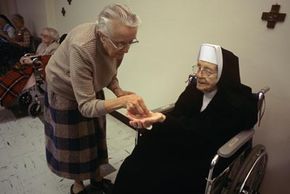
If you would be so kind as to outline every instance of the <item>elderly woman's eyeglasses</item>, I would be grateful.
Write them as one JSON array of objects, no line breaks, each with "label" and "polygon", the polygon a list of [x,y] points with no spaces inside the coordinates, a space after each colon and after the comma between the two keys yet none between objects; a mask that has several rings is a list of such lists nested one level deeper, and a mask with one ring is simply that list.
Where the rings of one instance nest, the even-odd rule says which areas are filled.
[{"label": "elderly woman's eyeglasses", "polygon": [[140,42],[136,39],[131,40],[133,41],[127,42],[121,41],[119,42],[111,40],[108,36],[105,36],[109,41],[115,49],[120,50],[124,49],[125,48],[129,47],[133,44],[138,43]]},{"label": "elderly woman's eyeglasses", "polygon": [[192,68],[192,70],[195,75],[199,73],[201,73],[201,75],[208,77],[217,73],[218,72],[206,67],[202,67],[198,65],[193,65]]},{"label": "elderly woman's eyeglasses", "polygon": [[49,38],[50,36],[50,35],[43,33],[41,33],[40,36],[44,38]]}]

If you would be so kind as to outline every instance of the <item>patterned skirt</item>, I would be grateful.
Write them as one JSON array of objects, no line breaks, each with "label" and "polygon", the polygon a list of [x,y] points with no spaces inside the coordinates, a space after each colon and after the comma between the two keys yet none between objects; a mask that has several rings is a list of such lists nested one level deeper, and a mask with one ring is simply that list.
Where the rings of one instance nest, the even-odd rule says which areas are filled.
[{"label": "patterned skirt", "polygon": [[[45,96],[44,118],[45,122],[46,150],[46,157],[48,165],[52,172],[61,177],[78,180],[84,180],[94,178],[101,176],[100,165],[108,163],[108,156],[106,140],[106,120],[105,116],[94,118],[86,118],[79,113],[77,102],[63,98],[52,91],[48,90]],[[97,93],[97,99],[104,99],[104,95],[103,90]]]}]

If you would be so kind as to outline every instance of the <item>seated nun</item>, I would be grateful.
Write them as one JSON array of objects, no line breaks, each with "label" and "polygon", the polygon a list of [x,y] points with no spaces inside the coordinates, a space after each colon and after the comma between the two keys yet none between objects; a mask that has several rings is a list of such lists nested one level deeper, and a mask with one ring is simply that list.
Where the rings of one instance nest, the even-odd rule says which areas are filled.
[{"label": "seated nun", "polygon": [[257,113],[256,100],[252,94],[251,88],[242,84],[240,80],[238,57],[231,52],[218,45],[208,44],[202,44],[197,58],[197,63],[194,67],[195,79],[189,84],[176,101],[174,110],[166,115],[159,112],[151,112],[148,117],[140,117],[129,111],[130,125],[136,128],[146,128],[152,125],[152,129],[143,135],[138,144],[122,164],[116,177],[113,194],[165,194],[178,193],[182,194],[189,193],[199,194],[204,193],[206,183],[206,179],[212,158],[216,153],[217,149],[225,143],[232,137],[243,130],[252,128],[255,124],[257,120]]}]

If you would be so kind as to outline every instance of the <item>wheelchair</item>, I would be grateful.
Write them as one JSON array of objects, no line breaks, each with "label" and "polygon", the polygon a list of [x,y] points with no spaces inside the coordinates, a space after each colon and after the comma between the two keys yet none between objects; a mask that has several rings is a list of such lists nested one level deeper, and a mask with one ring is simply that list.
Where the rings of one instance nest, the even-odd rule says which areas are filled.
[{"label": "wheelchair", "polygon": [[28,82],[20,95],[19,94],[18,100],[18,104],[19,104],[21,108],[26,109],[29,115],[33,117],[34,117],[38,116],[41,112],[42,111],[44,95],[45,91],[45,86],[44,69],[44,65],[41,60],[37,57],[33,57],[32,60],[32,64],[33,72],[30,78],[32,80],[29,84]]},{"label": "wheelchair", "polygon": [[[253,146],[252,142],[255,131],[253,127],[252,129],[242,131],[233,137],[226,143],[218,149],[216,154],[213,158],[210,165],[208,175],[206,178],[206,183],[205,194],[259,194],[259,190],[265,174],[268,158],[265,146],[260,144]],[[269,87],[265,87],[253,95],[257,98],[258,117],[258,121],[257,125],[259,126],[265,110],[265,95],[270,89]],[[231,161],[229,165],[219,173],[213,173],[218,165],[220,160],[227,160]],[[152,112],[156,112],[169,113],[174,107],[174,103],[152,110]],[[139,139],[148,129],[141,129],[136,130],[136,135],[135,144],[137,144]],[[190,84],[195,76],[190,75],[188,81]]]}]

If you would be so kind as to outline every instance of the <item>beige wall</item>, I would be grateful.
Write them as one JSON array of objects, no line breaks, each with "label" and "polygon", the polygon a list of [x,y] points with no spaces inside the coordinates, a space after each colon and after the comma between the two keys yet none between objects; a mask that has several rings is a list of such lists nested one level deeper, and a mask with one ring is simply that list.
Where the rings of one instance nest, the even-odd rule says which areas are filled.
[{"label": "beige wall", "polygon": [[[290,65],[290,37],[290,22],[289,18],[290,2],[286,0],[239,0],[235,1],[229,0],[221,0],[217,1],[209,0],[148,0],[144,1],[138,0],[120,0],[119,2],[127,3],[141,17],[142,21],[138,36],[140,43],[131,47],[130,53],[126,57],[119,71],[119,78],[123,88],[134,91],[142,96],[151,109],[175,101],[179,94],[185,86],[184,82],[191,71],[191,66],[195,63],[198,46],[204,42],[215,43],[235,52],[240,58],[240,68],[243,82],[251,86],[255,91],[264,86],[270,86],[271,90],[267,95],[267,103],[266,112],[261,127],[257,128],[255,142],[263,144],[267,147],[269,155],[269,162],[266,176],[262,190],[262,194],[289,193],[288,183],[290,179],[290,156],[287,152],[290,146],[290,134],[289,130],[290,122],[290,105],[288,101],[290,97],[290,83],[289,79]],[[86,21],[94,21],[98,12],[107,4],[114,1],[101,0],[97,1],[93,0],[72,1],[72,5],[68,5],[66,0],[33,0],[25,1],[17,0],[22,5],[18,7],[20,12],[29,16],[36,16],[43,11],[43,18],[38,17],[34,24],[36,31],[43,23],[57,27],[61,33],[68,32],[73,26]],[[271,4],[281,4],[281,11],[288,14],[284,23],[278,23],[274,29],[266,29],[266,22],[261,20],[262,12],[271,10]],[[27,6],[27,2],[32,1],[41,7],[36,11]],[[66,7],[67,13],[64,18],[60,13],[61,7]]]}]

